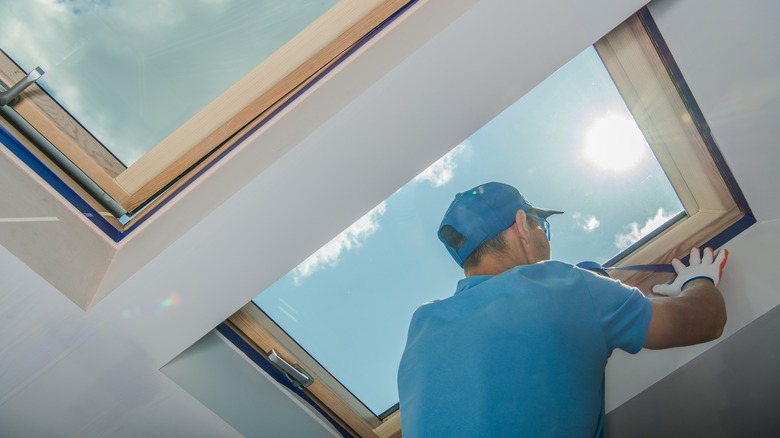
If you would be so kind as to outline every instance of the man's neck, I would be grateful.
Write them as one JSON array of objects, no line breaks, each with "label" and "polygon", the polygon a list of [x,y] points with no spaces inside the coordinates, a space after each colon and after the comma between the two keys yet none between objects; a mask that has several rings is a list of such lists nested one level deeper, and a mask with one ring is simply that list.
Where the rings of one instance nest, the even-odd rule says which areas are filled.
[{"label": "man's neck", "polygon": [[519,263],[518,261],[503,257],[485,257],[478,265],[464,272],[467,277],[473,276],[488,275],[495,276],[515,267],[526,263]]}]

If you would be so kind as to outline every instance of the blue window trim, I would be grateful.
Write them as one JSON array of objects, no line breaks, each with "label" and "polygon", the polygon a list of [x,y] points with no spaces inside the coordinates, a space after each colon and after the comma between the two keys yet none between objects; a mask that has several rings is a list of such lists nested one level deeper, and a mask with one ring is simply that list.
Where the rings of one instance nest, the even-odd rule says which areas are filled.
[{"label": "blue window trim", "polygon": [[7,130],[0,126],[0,142],[4,145],[18,158],[43,179],[55,190],[67,200],[82,214],[96,225],[99,229],[116,242],[122,239],[122,232],[117,229],[67,184],[55,173]]}]

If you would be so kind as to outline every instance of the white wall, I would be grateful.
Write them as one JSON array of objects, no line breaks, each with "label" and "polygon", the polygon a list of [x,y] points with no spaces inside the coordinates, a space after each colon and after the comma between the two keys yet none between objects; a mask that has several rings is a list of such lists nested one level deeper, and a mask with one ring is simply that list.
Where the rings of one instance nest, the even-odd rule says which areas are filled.
[{"label": "white wall", "polygon": [[[148,355],[122,332],[103,327],[6,250],[0,246],[0,437],[85,437],[100,436],[133,437],[144,436],[155,437],[166,431],[168,436],[209,437],[240,436],[233,428],[162,374],[148,372]],[[155,318],[151,313],[137,318]]]},{"label": "white wall", "polygon": [[[650,4],[650,9],[683,75],[709,123],[713,135],[745,195],[759,223],[727,244],[731,254],[721,287],[726,299],[729,317],[723,342],[610,415],[610,423],[624,434],[638,436],[777,436],[780,429],[775,410],[765,411],[765,404],[777,399],[767,395],[780,393],[777,379],[773,375],[780,366],[780,356],[772,353],[780,342],[780,333],[763,320],[753,322],[764,315],[772,322],[780,304],[780,274],[776,262],[780,257],[780,206],[776,194],[780,186],[780,174],[776,169],[780,156],[777,146],[780,130],[777,117],[780,112],[780,30],[776,23],[780,15],[780,3],[768,0],[733,2],[721,0],[657,0]],[[633,358],[619,358],[620,369],[611,374],[623,374],[624,380],[647,381],[663,375],[692,358],[710,344],[661,352],[646,351]],[[630,398],[613,385],[613,407]],[[668,406],[685,408],[674,416],[662,403],[668,399]],[[690,407],[681,406],[687,401]]]},{"label": "white wall", "polygon": [[[308,406],[302,407],[303,402],[293,393],[276,382],[216,332],[212,331],[195,343],[161,369],[161,371],[245,436],[265,436],[279,438],[287,437],[294,438],[341,437],[339,433],[319,414]],[[302,410],[311,414],[301,415]]]}]

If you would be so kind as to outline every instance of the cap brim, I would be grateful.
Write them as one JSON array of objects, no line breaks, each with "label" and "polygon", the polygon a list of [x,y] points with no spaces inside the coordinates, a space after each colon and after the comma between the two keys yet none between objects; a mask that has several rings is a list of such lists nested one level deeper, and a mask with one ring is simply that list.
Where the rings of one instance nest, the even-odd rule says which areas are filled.
[{"label": "cap brim", "polygon": [[547,218],[555,214],[563,214],[564,212],[562,211],[550,209],[546,209],[534,207],[532,207],[530,211],[531,213],[546,219]]}]

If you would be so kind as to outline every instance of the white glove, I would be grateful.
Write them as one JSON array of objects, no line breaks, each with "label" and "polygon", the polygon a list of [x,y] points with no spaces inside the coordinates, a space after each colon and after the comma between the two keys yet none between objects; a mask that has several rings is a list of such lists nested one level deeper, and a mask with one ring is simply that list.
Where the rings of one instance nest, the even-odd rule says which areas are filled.
[{"label": "white glove", "polygon": [[672,260],[672,264],[677,274],[677,276],[671,284],[664,284],[656,285],[652,288],[652,292],[657,295],[661,295],[673,297],[681,294],[684,287],[690,281],[701,278],[706,278],[710,280],[717,286],[720,280],[723,268],[727,262],[728,256],[728,251],[724,249],[718,252],[717,257],[714,256],[712,248],[705,248],[701,256],[698,248],[694,247],[691,251],[689,259],[689,266],[686,267],[680,260],[676,259]]}]

